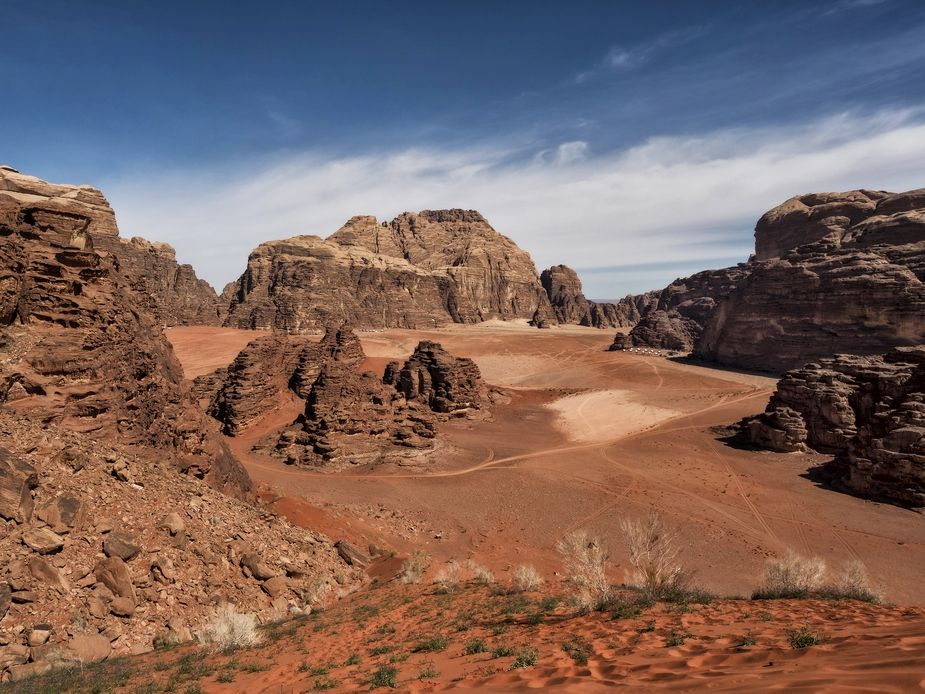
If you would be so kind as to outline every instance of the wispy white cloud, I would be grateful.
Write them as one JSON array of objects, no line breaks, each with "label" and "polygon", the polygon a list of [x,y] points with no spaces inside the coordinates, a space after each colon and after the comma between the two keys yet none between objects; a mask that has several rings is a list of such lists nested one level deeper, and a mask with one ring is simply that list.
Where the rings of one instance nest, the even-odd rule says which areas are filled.
[{"label": "wispy white cloud", "polygon": [[[167,175],[102,182],[116,210],[122,233],[171,242],[181,258],[219,288],[243,270],[248,252],[262,241],[302,234],[329,235],[353,214],[374,214],[385,220],[405,210],[461,207],[481,210],[497,229],[531,252],[540,267],[560,262],[581,268],[625,266],[584,275],[588,295],[602,297],[662,286],[675,277],[680,264],[712,263],[716,258],[747,257],[752,247],[753,223],[765,210],[798,193],[863,187],[900,190],[925,186],[921,163],[925,158],[925,112],[907,109],[866,116],[843,114],[800,126],[715,131],[698,136],[656,136],[627,149],[594,155],[586,142],[569,142],[547,150],[545,156],[488,144],[462,149],[409,149],[358,156],[332,156],[317,152],[296,153],[209,171],[174,171]],[[625,265],[645,265],[645,272],[629,273]]]},{"label": "wispy white cloud", "polygon": [[826,9],[822,14],[826,16],[846,11],[865,8],[884,4],[891,0],[839,0]]},{"label": "wispy white cloud", "polygon": [[694,40],[703,35],[709,27],[699,25],[679,30],[675,30],[663,33],[649,41],[630,46],[612,46],[601,61],[587,70],[583,70],[575,75],[574,82],[583,83],[607,73],[632,71],[646,64],[660,51]]}]

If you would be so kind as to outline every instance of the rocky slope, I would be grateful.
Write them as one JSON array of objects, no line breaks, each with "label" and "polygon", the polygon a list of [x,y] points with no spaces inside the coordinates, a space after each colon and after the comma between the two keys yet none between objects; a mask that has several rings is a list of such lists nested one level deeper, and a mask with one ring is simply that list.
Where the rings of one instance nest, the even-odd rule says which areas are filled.
[{"label": "rocky slope", "polygon": [[538,308],[549,305],[529,255],[496,231],[476,211],[446,210],[403,214],[386,224],[371,217],[354,217],[326,240],[310,235],[262,244],[250,255],[246,272],[222,294],[229,302],[226,326],[273,329],[294,333],[316,331],[345,320],[360,328],[423,328],[448,323],[471,323],[491,319],[532,318]]},{"label": "rocky slope", "polygon": [[322,603],[363,580],[362,572],[343,561],[331,540],[213,490],[194,478],[177,475],[171,463],[157,451],[113,445],[28,417],[0,411],[0,681],[22,678],[56,666],[90,661],[116,654],[136,653],[190,639],[193,631],[211,619],[218,605],[228,602],[267,621]]},{"label": "rocky slope", "polygon": [[789,372],[781,380],[764,413],[743,423],[744,432],[753,445],[777,451],[834,451],[836,459],[830,470],[840,485],[857,494],[912,506],[925,506],[925,346],[898,348],[882,356],[837,355]]},{"label": "rocky slope", "polygon": [[[580,279],[573,269],[564,265],[555,265],[541,273],[541,283],[548,296],[556,321],[565,324],[574,324],[598,328],[621,328],[634,326],[647,311],[650,298],[646,295],[628,296],[616,303],[596,302],[590,301],[584,296]],[[533,322],[540,323],[540,317],[535,317]]]},{"label": "rocky slope", "polygon": [[118,258],[96,247],[96,235],[115,234],[111,211],[100,194],[89,189],[50,186],[42,197],[37,179],[30,179],[34,185],[29,194],[0,192],[0,324],[3,339],[0,348],[0,403],[17,412],[37,414],[70,430],[85,432],[96,438],[156,448],[169,455],[179,469],[204,478],[219,489],[241,496],[251,495],[250,481],[191,397],[174,353],[130,282],[119,271]]},{"label": "rocky slope", "polygon": [[728,365],[779,372],[834,353],[877,354],[895,346],[918,344],[925,338],[925,190],[896,194],[868,191],[806,195],[791,199],[763,216],[756,227],[756,254],[749,263],[676,281],[661,293],[657,310],[644,318],[631,333],[627,345],[690,350],[694,356]]},{"label": "rocky slope", "polygon": [[27,205],[39,203],[42,210],[36,210],[36,223],[42,225],[42,216],[55,214],[55,223],[60,224],[62,216],[77,213],[80,217],[73,220],[74,243],[79,245],[81,236],[92,236],[95,250],[106,252],[114,257],[114,265],[137,292],[137,301],[162,325],[169,326],[186,324],[217,325],[221,323],[219,298],[212,287],[198,278],[190,265],[177,263],[174,249],[167,243],[152,243],[138,237],[127,240],[119,236],[114,212],[100,191],[88,186],[57,185],[18,172],[10,167],[0,166],[0,197]]}]

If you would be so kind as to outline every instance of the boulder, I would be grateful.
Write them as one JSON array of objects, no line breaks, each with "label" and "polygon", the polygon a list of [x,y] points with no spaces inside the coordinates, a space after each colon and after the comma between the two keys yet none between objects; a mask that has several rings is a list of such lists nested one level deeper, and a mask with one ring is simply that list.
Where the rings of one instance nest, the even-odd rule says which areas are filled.
[{"label": "boulder", "polygon": [[75,658],[81,662],[86,663],[105,659],[109,656],[112,650],[110,640],[101,634],[91,633],[77,633],[72,636],[67,645],[67,649]]},{"label": "boulder", "polygon": [[252,576],[258,580],[266,580],[271,578],[278,573],[272,569],[262,560],[258,554],[252,552],[244,555],[241,560],[242,566],[246,567]]},{"label": "boulder", "polygon": [[29,632],[28,638],[27,640],[30,647],[36,647],[44,645],[49,639],[53,631],[53,628],[51,624],[44,623],[35,625]]},{"label": "boulder", "polygon": [[371,561],[370,557],[351,544],[343,540],[340,540],[335,543],[335,547],[340,557],[349,565],[361,567],[365,567],[369,565]]},{"label": "boulder", "polygon": [[130,598],[133,603],[137,602],[131,573],[123,560],[117,556],[111,556],[99,562],[94,569],[94,574],[98,582],[107,588],[114,596]]},{"label": "boulder", "polygon": [[23,532],[22,537],[23,543],[39,554],[52,554],[58,552],[64,547],[65,539],[47,527],[41,527],[39,528],[29,528]]},{"label": "boulder", "polygon": [[69,592],[71,588],[69,581],[63,575],[60,570],[50,564],[44,559],[40,557],[31,557],[28,561],[28,565],[30,573],[35,579],[51,586],[63,593]]},{"label": "boulder", "polygon": [[4,618],[12,602],[12,591],[8,582],[2,581],[4,582],[0,582],[0,622]]},{"label": "boulder", "polygon": [[6,449],[0,448],[0,518],[21,523],[27,522],[31,519],[33,511],[33,500],[31,492],[38,484],[38,479],[34,467],[14,455]]},{"label": "boulder", "polygon": [[141,548],[133,542],[133,538],[125,531],[117,530],[108,534],[103,543],[103,551],[107,557],[117,557],[125,561],[129,561],[139,554]]}]

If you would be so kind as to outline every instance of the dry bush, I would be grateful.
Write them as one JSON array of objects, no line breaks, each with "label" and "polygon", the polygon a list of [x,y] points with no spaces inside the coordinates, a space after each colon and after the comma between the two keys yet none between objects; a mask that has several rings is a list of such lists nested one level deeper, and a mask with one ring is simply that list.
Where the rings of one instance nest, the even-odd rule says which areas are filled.
[{"label": "dry bush", "polygon": [[496,579],[494,573],[489,569],[471,560],[467,564],[467,568],[473,575],[474,581],[479,584],[486,585],[494,584]]},{"label": "dry bush", "polygon": [[239,613],[230,605],[225,605],[219,608],[212,620],[196,632],[197,641],[215,650],[228,650],[251,647],[260,643],[261,636],[257,629],[257,619],[255,615],[246,613]]},{"label": "dry bush", "polygon": [[415,584],[419,583],[430,564],[430,556],[421,550],[417,550],[402,565],[399,574],[400,581],[405,584]]},{"label": "dry bush", "polygon": [[766,568],[765,583],[752,595],[755,599],[803,598],[818,591],[822,585],[825,576],[826,566],[823,559],[816,557],[805,557],[790,551],[786,557],[769,559]]},{"label": "dry bush", "polygon": [[606,606],[611,596],[611,586],[606,575],[606,566],[609,554],[599,538],[592,536],[585,530],[579,530],[571,533],[557,543],[556,548],[562,558],[567,578],[573,589],[575,602],[582,608],[593,608],[600,609]]},{"label": "dry bush", "polygon": [[524,564],[517,567],[514,571],[512,577],[512,587],[515,592],[532,592],[538,589],[543,583],[543,579],[537,570],[531,565]]},{"label": "dry bush", "polygon": [[822,590],[822,594],[827,597],[840,598],[876,603],[881,602],[881,596],[871,587],[865,565],[857,560],[850,560],[844,567],[833,583]]},{"label": "dry bush", "polygon": [[627,519],[622,522],[621,527],[628,546],[630,562],[634,569],[629,578],[629,583],[639,589],[647,599],[657,600],[674,598],[687,591],[691,576],[678,562],[678,540],[676,531],[665,525],[656,511],[652,508],[645,518],[632,520]]},{"label": "dry bush", "polygon": [[449,593],[450,592],[455,592],[458,588],[461,580],[462,568],[458,562],[451,560],[438,570],[434,578],[433,583],[437,585],[441,592]]}]

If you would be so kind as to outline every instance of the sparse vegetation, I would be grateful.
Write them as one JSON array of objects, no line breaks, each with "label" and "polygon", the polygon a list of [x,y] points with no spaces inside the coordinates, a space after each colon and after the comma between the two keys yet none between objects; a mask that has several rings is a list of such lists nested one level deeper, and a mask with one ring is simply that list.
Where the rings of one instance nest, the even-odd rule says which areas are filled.
[{"label": "sparse vegetation", "polygon": [[469,641],[465,644],[464,651],[466,655],[472,655],[487,652],[487,646],[483,640],[479,639],[474,639]]},{"label": "sparse vegetation", "polygon": [[200,643],[214,650],[231,650],[252,647],[261,642],[261,636],[257,629],[257,619],[255,615],[237,612],[231,605],[225,605],[219,609],[211,621],[195,634]]},{"label": "sparse vegetation", "polygon": [[580,641],[572,641],[563,643],[562,648],[572,659],[575,663],[582,666],[587,665],[591,649],[587,643]]},{"label": "sparse vegetation", "polygon": [[418,675],[419,680],[433,679],[439,676],[440,672],[436,667],[433,661],[428,660],[424,662]]},{"label": "sparse vegetation", "polygon": [[339,684],[338,680],[326,677],[324,678],[319,678],[314,680],[312,688],[315,691],[325,691],[337,688]]},{"label": "sparse vegetation", "polygon": [[665,645],[667,647],[677,647],[683,645],[687,639],[692,636],[686,632],[673,631],[666,640]]},{"label": "sparse vegetation", "polygon": [[587,609],[602,609],[611,597],[611,587],[606,575],[606,565],[609,555],[600,539],[591,535],[585,530],[578,530],[568,535],[556,544],[556,548],[562,560],[567,578],[573,589],[573,599],[579,607]]},{"label": "sparse vegetation", "polygon": [[504,645],[499,645],[493,649],[491,654],[493,658],[509,657],[514,655],[514,651],[511,647]]},{"label": "sparse vegetation", "polygon": [[441,567],[435,576],[433,581],[441,592],[448,593],[455,592],[459,587],[462,574],[462,568],[458,562],[454,561],[450,561]]},{"label": "sparse vegetation", "polygon": [[627,542],[631,563],[634,569],[628,580],[647,598],[657,600],[665,599],[673,595],[687,591],[691,576],[683,568],[678,560],[679,549],[676,532],[665,525],[656,511],[652,508],[645,518],[632,520],[624,520],[621,525],[624,536]]},{"label": "sparse vegetation", "polygon": [[515,568],[512,577],[512,589],[517,592],[532,592],[538,590],[543,583],[542,577],[536,569],[531,565],[524,564]]},{"label": "sparse vegetation", "polygon": [[419,583],[430,564],[430,557],[425,552],[418,550],[412,554],[412,556],[403,563],[399,575],[401,582],[407,584],[415,584]]},{"label": "sparse vegetation", "polygon": [[753,634],[749,633],[741,637],[736,644],[736,648],[741,649],[745,649],[757,645],[757,640]]},{"label": "sparse vegetation", "polygon": [[846,599],[862,601],[872,603],[879,603],[881,599],[880,595],[871,588],[867,574],[866,568],[858,559],[847,562],[832,584],[826,586],[820,590],[821,596],[832,599]]},{"label": "sparse vegetation", "polygon": [[449,643],[445,636],[436,635],[419,642],[412,648],[412,652],[417,653],[423,652],[425,653],[440,652],[444,651],[448,647]]},{"label": "sparse vegetation", "polygon": [[371,689],[382,688],[397,688],[397,668],[383,663],[373,674],[369,681]]},{"label": "sparse vegetation", "polygon": [[477,583],[483,585],[491,585],[495,583],[495,576],[493,572],[487,568],[471,560],[467,564],[468,569],[473,575],[473,580]]},{"label": "sparse vegetation", "polygon": [[524,648],[519,651],[510,667],[511,670],[528,668],[535,666],[538,661],[538,653],[536,649],[532,648]]},{"label": "sparse vegetation", "polygon": [[785,557],[768,559],[764,584],[753,594],[752,599],[771,599],[804,598],[817,591],[822,585],[825,575],[825,562],[817,557],[805,557],[790,551]]},{"label": "sparse vegetation", "polygon": [[804,649],[822,643],[822,638],[818,635],[810,630],[806,627],[802,627],[798,630],[791,630],[787,633],[790,646],[796,650]]}]

